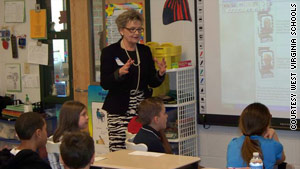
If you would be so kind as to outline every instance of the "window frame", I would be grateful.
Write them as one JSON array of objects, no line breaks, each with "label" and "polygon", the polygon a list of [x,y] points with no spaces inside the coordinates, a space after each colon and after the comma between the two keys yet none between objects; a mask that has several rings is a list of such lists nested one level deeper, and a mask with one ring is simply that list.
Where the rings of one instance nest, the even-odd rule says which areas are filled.
[{"label": "window frame", "polygon": [[[66,101],[69,100],[73,100],[74,96],[73,89],[73,83],[72,60],[72,52],[71,29],[70,6],[70,0],[65,0],[66,2],[66,7],[65,7],[67,15],[67,29],[66,31],[56,32],[50,31],[51,23],[52,19],[51,10],[51,0],[44,0],[40,2],[41,8],[42,9],[46,9],[47,19],[47,38],[46,40],[42,40],[41,39],[42,43],[48,44],[48,65],[40,65],[40,79],[41,99],[42,103],[45,109],[46,107],[57,104],[62,104]],[[69,87],[69,96],[63,97],[54,96],[49,93],[52,91],[52,85],[54,81],[54,74],[53,51],[53,40],[57,40],[55,39],[66,40],[67,42],[68,53]]]}]

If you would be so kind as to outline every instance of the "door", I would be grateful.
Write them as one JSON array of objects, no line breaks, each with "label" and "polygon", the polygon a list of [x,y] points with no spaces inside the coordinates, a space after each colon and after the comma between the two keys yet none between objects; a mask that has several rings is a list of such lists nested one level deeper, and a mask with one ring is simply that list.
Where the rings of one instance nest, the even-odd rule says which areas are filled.
[{"label": "door", "polygon": [[73,79],[74,100],[84,103],[87,107],[88,103],[88,87],[91,81],[91,55],[92,57],[91,49],[90,30],[91,32],[89,21],[89,4],[88,0],[71,0],[70,3],[71,27],[72,47]]}]

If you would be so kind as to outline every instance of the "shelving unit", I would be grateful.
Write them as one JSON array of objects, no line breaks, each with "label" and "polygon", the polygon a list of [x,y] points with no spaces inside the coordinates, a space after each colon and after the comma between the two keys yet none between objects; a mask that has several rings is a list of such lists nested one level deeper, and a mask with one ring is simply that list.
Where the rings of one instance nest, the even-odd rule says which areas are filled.
[{"label": "shelving unit", "polygon": [[170,90],[176,90],[176,104],[165,104],[165,107],[173,109],[174,110],[170,113],[175,113],[174,109],[176,109],[177,117],[176,116],[177,134],[177,138],[173,139],[169,139],[169,142],[174,145],[178,146],[178,154],[181,155],[194,156],[198,156],[197,140],[198,140],[197,133],[197,129],[196,106],[196,88],[195,67],[186,67],[184,68],[180,68],[167,70],[167,74],[169,75],[170,83]]}]

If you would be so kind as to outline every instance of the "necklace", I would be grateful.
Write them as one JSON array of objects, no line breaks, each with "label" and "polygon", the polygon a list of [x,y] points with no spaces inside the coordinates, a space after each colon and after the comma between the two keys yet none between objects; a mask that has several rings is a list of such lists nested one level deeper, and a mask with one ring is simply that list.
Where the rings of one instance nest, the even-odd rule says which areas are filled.
[{"label": "necklace", "polygon": [[[140,58],[137,46],[136,45],[136,50],[137,60],[137,64],[133,63],[134,66],[138,67],[138,77],[137,86],[135,90],[134,94],[136,94],[138,90],[140,81]],[[124,43],[122,39],[121,43],[123,43],[124,49],[129,59],[131,59],[131,58],[127,51]]]},{"label": "necklace", "polygon": [[[135,66],[139,66],[140,64],[140,58],[137,46],[136,47],[136,52],[137,60],[137,64],[135,63],[132,64]],[[122,39],[121,43],[122,41],[123,46],[128,58],[131,59],[130,55],[128,53],[128,51],[127,51],[124,43]]]}]

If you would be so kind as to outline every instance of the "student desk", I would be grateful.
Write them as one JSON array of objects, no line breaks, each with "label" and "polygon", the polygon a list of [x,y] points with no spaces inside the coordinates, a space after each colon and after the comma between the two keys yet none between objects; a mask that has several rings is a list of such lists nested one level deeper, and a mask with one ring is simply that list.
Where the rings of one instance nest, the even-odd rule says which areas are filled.
[{"label": "student desk", "polygon": [[[137,151],[127,150],[118,150],[120,151],[111,152],[104,155],[100,155],[100,157],[105,157],[105,159],[97,161],[94,162],[93,167],[99,167],[117,169],[115,168],[130,169],[164,169],[187,168],[198,168],[198,163],[201,159],[198,157],[183,156],[167,154],[157,153],[162,155],[158,157],[151,156],[137,155],[130,155],[129,153],[135,152]],[[150,152],[142,152],[146,154]]]}]

